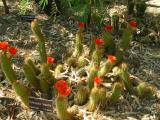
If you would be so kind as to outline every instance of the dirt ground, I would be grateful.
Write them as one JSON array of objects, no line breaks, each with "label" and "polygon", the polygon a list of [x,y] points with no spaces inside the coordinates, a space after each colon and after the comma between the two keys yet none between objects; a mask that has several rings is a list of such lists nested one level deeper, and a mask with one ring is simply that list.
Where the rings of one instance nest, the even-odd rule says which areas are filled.
[{"label": "dirt ground", "polygon": [[[135,79],[139,79],[147,82],[157,87],[156,97],[150,100],[140,100],[135,96],[131,96],[127,95],[121,98],[121,100],[113,106],[107,106],[102,109],[98,109],[94,112],[87,112],[84,105],[80,107],[76,105],[72,106],[72,110],[78,111],[79,115],[82,120],[160,120],[160,0],[151,0],[147,2],[149,6],[145,15],[145,29],[141,30],[137,29],[138,37],[137,35],[131,44],[131,49],[127,53],[125,59],[130,65],[130,76]],[[17,75],[19,80],[23,80],[24,84],[26,81],[24,78],[23,72],[21,68],[25,56],[31,56],[38,61],[39,55],[37,49],[37,42],[31,31],[29,22],[24,22],[20,20],[18,6],[18,2],[16,1],[9,1],[10,14],[6,15],[5,16],[2,2],[0,2],[0,41],[7,40],[11,44],[17,47],[18,51],[17,55],[13,59],[13,67]],[[65,55],[65,51],[73,47],[76,30],[76,21],[70,18],[66,19],[64,16],[59,16],[53,20],[38,10],[37,9],[34,4],[30,4],[29,8],[30,10],[30,14],[34,14],[41,21],[40,24],[45,35],[46,39],[46,44],[48,53],[56,58],[56,64],[62,62]],[[55,112],[51,113],[29,110],[24,108],[20,106],[20,100],[15,94],[4,78],[0,69],[0,120],[57,120]],[[123,13],[126,7],[117,5],[112,9],[120,9]],[[87,31],[85,38],[85,42],[91,39],[90,31]],[[147,29],[147,32],[144,31]]]}]

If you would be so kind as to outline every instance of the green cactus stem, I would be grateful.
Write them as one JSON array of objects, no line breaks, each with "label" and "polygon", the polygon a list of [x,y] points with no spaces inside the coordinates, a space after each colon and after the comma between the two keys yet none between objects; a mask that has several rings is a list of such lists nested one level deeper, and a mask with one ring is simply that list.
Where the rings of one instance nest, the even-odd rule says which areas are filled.
[{"label": "green cactus stem", "polygon": [[119,15],[116,13],[114,13],[111,18],[111,24],[113,27],[113,32],[114,34],[118,34],[119,30]]},{"label": "green cactus stem", "polygon": [[127,50],[130,46],[130,42],[132,38],[132,36],[131,32],[127,29],[122,31],[124,32],[123,33],[122,38],[120,44],[120,50],[123,51]]},{"label": "green cactus stem", "polygon": [[20,98],[21,100],[24,104],[25,105],[28,107],[29,107],[29,100],[30,90],[28,88],[18,81],[14,82],[12,86],[16,93]]},{"label": "green cactus stem", "polygon": [[98,76],[97,75],[97,71],[98,73],[97,67],[94,65],[92,65],[91,69],[90,67],[89,75],[87,79],[87,85],[90,90],[94,87],[94,80],[93,82],[94,77]]},{"label": "green cactus stem", "polygon": [[99,89],[96,87],[94,87],[91,91],[89,99],[89,102],[87,107],[89,111],[94,111],[97,107],[99,104]]},{"label": "green cactus stem", "polygon": [[137,95],[141,98],[152,98],[154,94],[154,88],[145,82],[141,82],[136,88],[136,91]]},{"label": "green cactus stem", "polygon": [[102,38],[105,42],[104,46],[105,48],[104,47],[105,51],[106,52],[109,54],[114,54],[115,53],[114,49],[115,51],[115,43],[112,36],[110,31],[104,31],[102,34]]},{"label": "green cactus stem", "polygon": [[111,96],[109,98],[109,103],[113,103],[117,102],[121,95],[122,89],[123,88],[121,84],[121,83],[116,82],[116,84],[115,82],[113,87]]},{"label": "green cactus stem", "polygon": [[40,69],[33,63],[32,59],[27,57],[25,60],[25,64],[29,65],[34,71],[36,75],[39,75],[40,73]]},{"label": "green cactus stem", "polygon": [[88,64],[88,62],[85,57],[85,55],[84,57],[83,55],[79,57],[78,60],[78,66],[79,68],[83,67]]},{"label": "green cactus stem", "polygon": [[120,67],[120,70],[119,75],[122,80],[124,85],[126,89],[129,93],[133,93],[133,86],[129,76],[128,69],[128,67],[126,63],[122,63]]},{"label": "green cactus stem", "polygon": [[55,81],[54,75],[53,77],[51,70],[50,72],[50,65],[45,63],[41,65],[41,72],[40,76],[42,76],[44,80],[45,79],[47,81],[49,82],[47,83],[53,84]]},{"label": "green cactus stem", "polygon": [[75,104],[79,105],[83,105],[87,102],[89,95],[88,89],[86,87],[80,86],[74,98],[74,100]]},{"label": "green cactus stem", "polygon": [[101,55],[102,57],[100,50],[95,50],[92,55],[92,63],[97,65],[98,67],[100,65]]},{"label": "green cactus stem", "polygon": [[100,87],[99,90],[99,100],[100,104],[101,104],[105,103],[106,99],[106,89],[104,87]]},{"label": "green cactus stem", "polygon": [[108,72],[110,72],[113,67],[114,63],[112,63],[107,60],[104,64],[100,69],[98,72],[98,76],[100,77],[104,77]]},{"label": "green cactus stem", "polygon": [[58,64],[55,69],[54,73],[54,77],[57,78],[63,70],[63,65],[62,64]]},{"label": "green cactus stem", "polygon": [[70,57],[65,61],[68,66],[70,67],[71,66],[76,67],[77,65],[77,59],[74,57]]},{"label": "green cactus stem", "polygon": [[17,80],[16,75],[13,69],[12,68],[10,60],[8,59],[6,55],[1,55],[0,58],[0,62],[1,68],[6,77],[7,81],[11,84],[13,84],[13,82],[15,82]]},{"label": "green cactus stem", "polygon": [[146,1],[138,1],[136,4],[136,12],[137,16],[141,17],[144,16],[147,6],[145,2]]},{"label": "green cactus stem", "polygon": [[128,12],[129,15],[134,13],[134,9],[135,3],[133,0],[128,0],[127,8]]},{"label": "green cactus stem", "polygon": [[40,83],[41,91],[45,93],[46,93],[47,97],[49,97],[49,95],[51,91],[50,92],[51,86],[51,85],[47,80],[42,77],[40,77]]},{"label": "green cactus stem", "polygon": [[82,44],[84,40],[84,32],[83,34],[82,30],[80,30],[76,33],[75,44],[75,49],[74,56],[78,57],[82,54],[83,50],[83,44]]},{"label": "green cactus stem", "polygon": [[56,107],[56,111],[57,115],[60,120],[72,120],[73,117],[72,114],[67,111],[68,104],[67,99],[68,98],[58,95],[55,101]]},{"label": "green cactus stem", "polygon": [[38,46],[40,55],[41,63],[46,63],[47,61],[47,56],[45,46],[45,42],[44,37],[38,24],[38,21],[35,19],[31,24],[31,26],[32,30],[38,41]]},{"label": "green cactus stem", "polygon": [[35,88],[40,89],[39,79],[36,77],[36,73],[35,72],[32,68],[32,67],[27,64],[24,64],[23,67],[23,69],[25,76],[31,85]]}]

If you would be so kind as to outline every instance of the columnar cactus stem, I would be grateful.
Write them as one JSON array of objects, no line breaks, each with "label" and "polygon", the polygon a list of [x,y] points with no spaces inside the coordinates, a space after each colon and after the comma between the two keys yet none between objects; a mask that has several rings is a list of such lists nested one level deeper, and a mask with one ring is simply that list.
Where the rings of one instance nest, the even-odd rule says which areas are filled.
[{"label": "columnar cactus stem", "polygon": [[115,13],[112,15],[111,22],[111,23],[113,27],[113,32],[114,34],[118,34],[119,30],[119,15]]},{"label": "columnar cactus stem", "polygon": [[25,76],[32,86],[38,89],[40,89],[39,79],[36,77],[36,73],[35,72],[32,68],[32,67],[27,64],[24,64],[23,67],[23,69]]},{"label": "columnar cactus stem", "polygon": [[122,63],[120,67],[120,70],[119,75],[122,80],[124,85],[127,91],[128,89],[129,93],[133,93],[133,86],[130,79],[128,71],[128,67],[126,63]]},{"label": "columnar cactus stem", "polygon": [[114,103],[120,98],[122,90],[122,86],[120,82],[119,84],[118,81],[116,84],[115,82],[112,90],[112,93],[109,99],[109,103]]},{"label": "columnar cactus stem", "polygon": [[124,52],[126,50],[129,48],[131,39],[132,39],[132,36],[131,31],[130,31],[127,29],[123,31],[122,40],[121,38],[120,46],[120,50]]},{"label": "columnar cactus stem", "polygon": [[144,16],[145,11],[147,7],[146,3],[144,2],[146,1],[138,1],[136,4],[136,10],[137,16],[141,17]]},{"label": "columnar cactus stem", "polygon": [[25,86],[21,83],[17,81],[15,81],[12,86],[16,93],[20,98],[24,104],[25,105],[28,107],[29,107],[29,98],[30,90]]},{"label": "columnar cactus stem", "polygon": [[63,70],[63,65],[62,64],[58,64],[55,69],[54,76],[56,79],[58,77]]},{"label": "columnar cactus stem", "polygon": [[31,26],[32,30],[38,41],[39,50],[41,61],[42,63],[46,63],[47,61],[47,56],[45,46],[45,42],[44,37],[38,24],[38,21],[35,19],[31,24]]},{"label": "columnar cactus stem", "polygon": [[80,86],[76,94],[74,99],[75,103],[75,104],[82,105],[86,103],[89,95],[88,90],[86,87]]},{"label": "columnar cactus stem", "polygon": [[134,9],[135,3],[133,0],[128,0],[127,8],[128,12],[129,15],[134,13]]},{"label": "columnar cactus stem", "polygon": [[85,55],[84,57],[83,55],[79,57],[78,60],[78,66],[79,68],[83,67],[88,64],[88,62],[85,57]]},{"label": "columnar cactus stem", "polygon": [[40,74],[40,69],[35,65],[31,59],[32,58],[28,58],[26,59],[25,60],[25,64],[29,65],[34,71],[36,75]]},{"label": "columnar cactus stem", "polygon": [[[42,77],[40,77],[40,83],[41,91],[47,94],[48,95],[49,95],[50,91],[51,84],[45,79]],[[47,96],[47,97],[48,97],[49,96]]]},{"label": "columnar cactus stem", "polygon": [[10,84],[14,84],[12,83],[15,82],[17,80],[16,75],[14,71],[11,66],[10,60],[8,59],[6,55],[2,55],[1,54],[0,59],[1,68],[4,73],[6,77],[6,78]]},{"label": "columnar cactus stem", "polygon": [[67,97],[62,96],[58,95],[55,101],[56,107],[56,111],[59,119],[62,120],[72,120],[72,116],[67,110],[68,103],[67,105],[68,101],[67,103]]}]

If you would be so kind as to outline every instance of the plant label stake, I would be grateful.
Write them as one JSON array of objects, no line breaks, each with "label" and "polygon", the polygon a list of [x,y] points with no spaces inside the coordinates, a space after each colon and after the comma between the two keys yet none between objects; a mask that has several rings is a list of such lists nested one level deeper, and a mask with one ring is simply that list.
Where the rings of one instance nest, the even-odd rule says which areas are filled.
[{"label": "plant label stake", "polygon": [[53,107],[52,102],[54,101],[45,99],[42,98],[30,97],[29,97],[29,107],[34,110],[44,111],[49,112],[53,112]]}]

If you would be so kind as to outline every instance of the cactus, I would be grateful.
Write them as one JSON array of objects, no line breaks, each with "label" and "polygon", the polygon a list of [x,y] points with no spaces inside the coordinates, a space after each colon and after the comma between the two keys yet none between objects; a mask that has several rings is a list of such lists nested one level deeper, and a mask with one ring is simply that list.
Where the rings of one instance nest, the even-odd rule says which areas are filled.
[{"label": "cactus", "polygon": [[70,67],[71,66],[76,67],[77,65],[77,59],[74,57],[70,57],[66,60],[66,64]]},{"label": "cactus", "polygon": [[63,65],[62,64],[58,64],[55,69],[54,76],[56,79],[58,77],[63,70]]},{"label": "cactus", "polygon": [[94,87],[91,91],[89,99],[89,102],[87,107],[89,111],[94,111],[99,104],[99,89],[96,87]]},{"label": "cactus", "polygon": [[103,104],[106,100],[106,89],[102,87],[100,87],[99,90],[99,100],[100,104]]},{"label": "cactus", "polygon": [[127,8],[128,12],[129,15],[134,13],[134,9],[135,3],[133,0],[128,0]]},{"label": "cactus", "polygon": [[40,55],[41,63],[46,63],[47,61],[47,56],[45,46],[45,42],[44,37],[38,24],[38,21],[35,19],[31,24],[31,26],[32,30],[38,41],[38,46]]},{"label": "cactus", "polygon": [[77,32],[76,36],[75,45],[75,50],[73,54],[75,54],[73,55],[78,57],[82,54],[83,48],[83,44],[82,43],[84,40],[83,41],[84,37],[82,30],[81,29]]},{"label": "cactus", "polygon": [[115,13],[114,13],[111,18],[111,23],[113,27],[113,32],[114,34],[118,34],[119,30],[119,15]]},{"label": "cactus", "polygon": [[70,114],[67,110],[67,105],[68,107],[67,102],[67,98],[62,96],[58,95],[55,101],[56,107],[56,112],[58,116],[59,119],[62,120],[72,120],[72,117],[71,112]]},{"label": "cactus", "polygon": [[45,93],[46,93],[47,96],[47,98],[50,93],[51,84],[45,79],[42,77],[40,77],[40,83],[41,91]]},{"label": "cactus", "polygon": [[1,54],[0,59],[1,68],[4,73],[6,77],[6,78],[10,84],[14,84],[12,83],[15,82],[17,80],[16,75],[14,71],[11,66],[10,60],[8,59],[6,55],[2,55]]},{"label": "cactus", "polygon": [[153,96],[154,92],[154,90],[152,86],[149,86],[146,82],[142,82],[136,87],[136,91],[137,95],[141,98],[151,98]]},{"label": "cactus", "polygon": [[90,52],[89,50],[89,56],[92,56],[93,52],[95,48],[95,41],[96,37],[93,37],[90,44],[89,48]]},{"label": "cactus", "polygon": [[123,51],[124,51],[129,48],[131,39],[132,37],[132,35],[130,31],[126,29],[126,30],[123,31],[122,40],[121,38],[120,46],[120,50]]},{"label": "cactus", "polygon": [[27,64],[24,64],[23,67],[23,69],[25,76],[29,82],[32,86],[38,89],[40,89],[39,79],[36,77],[36,73],[35,72],[32,68],[32,67]]},{"label": "cactus", "polygon": [[31,59],[32,58],[26,58],[25,60],[25,64],[29,65],[34,71],[36,75],[39,75],[40,73],[40,69],[35,65]]},{"label": "cactus", "polygon": [[83,55],[79,57],[78,60],[78,66],[79,68],[83,67],[88,64],[88,62],[84,56]]},{"label": "cactus", "polygon": [[15,81],[12,86],[16,93],[20,98],[24,104],[25,105],[28,107],[29,107],[29,100],[30,90],[25,86],[21,83],[17,81]]},{"label": "cactus", "polygon": [[122,63],[120,69],[119,75],[122,80],[124,85],[127,91],[128,89],[129,93],[132,93],[133,91],[133,86],[130,79],[128,71],[128,67],[126,63]]},{"label": "cactus", "polygon": [[114,103],[118,100],[121,95],[122,90],[122,86],[121,83],[117,83],[119,82],[113,84],[115,85],[113,87],[111,96],[109,98],[109,103]]},{"label": "cactus", "polygon": [[95,50],[92,55],[92,63],[96,64],[98,67],[100,65],[101,55],[100,51],[99,50]]},{"label": "cactus", "polygon": [[147,6],[145,2],[146,1],[140,1],[136,3],[136,12],[137,16],[141,17],[144,16],[146,8],[147,8]]},{"label": "cactus", "polygon": [[91,69],[90,69],[88,78],[87,79],[87,85],[90,90],[92,89],[94,85],[94,81],[93,80],[96,75],[97,77],[97,71],[98,73],[97,67],[94,66],[96,65],[92,65]]},{"label": "cactus", "polygon": [[89,95],[88,90],[86,87],[80,86],[74,98],[75,104],[79,105],[83,105],[87,102],[88,98]]},{"label": "cactus", "polygon": [[105,42],[104,46],[105,48],[104,47],[105,51],[106,52],[109,54],[114,54],[115,53],[114,49],[115,51],[115,44],[112,36],[110,31],[104,31],[102,35],[102,37]]}]

